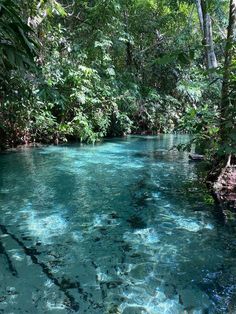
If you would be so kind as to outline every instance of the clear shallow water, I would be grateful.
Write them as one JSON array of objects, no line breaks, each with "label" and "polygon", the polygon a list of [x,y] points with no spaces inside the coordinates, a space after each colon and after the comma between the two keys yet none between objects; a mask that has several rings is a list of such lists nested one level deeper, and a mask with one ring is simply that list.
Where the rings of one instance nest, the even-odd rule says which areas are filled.
[{"label": "clear shallow water", "polygon": [[0,313],[58,313],[121,314],[236,313],[236,262],[236,226],[233,219],[224,219],[213,205],[206,205],[207,195],[202,186],[196,184],[198,165],[189,162],[186,154],[167,150],[173,145],[188,140],[183,136],[166,136],[158,137],[133,137],[108,141],[96,146],[83,146],[45,147],[0,155]]}]

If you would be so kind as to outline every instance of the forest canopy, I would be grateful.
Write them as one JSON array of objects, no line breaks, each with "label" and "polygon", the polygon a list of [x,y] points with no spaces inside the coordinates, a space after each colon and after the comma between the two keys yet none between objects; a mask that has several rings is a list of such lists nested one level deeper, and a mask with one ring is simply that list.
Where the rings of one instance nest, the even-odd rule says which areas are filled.
[{"label": "forest canopy", "polygon": [[2,148],[37,142],[56,143],[77,140],[87,142],[95,142],[104,137],[111,136],[120,136],[131,133],[152,134],[175,132],[189,133],[199,149],[211,155],[235,154],[236,144],[235,116],[236,78],[236,56],[235,52],[236,0],[73,0],[44,0],[39,1],[15,0],[0,0],[0,60],[1,64],[0,77],[1,82],[0,99],[0,143]]}]

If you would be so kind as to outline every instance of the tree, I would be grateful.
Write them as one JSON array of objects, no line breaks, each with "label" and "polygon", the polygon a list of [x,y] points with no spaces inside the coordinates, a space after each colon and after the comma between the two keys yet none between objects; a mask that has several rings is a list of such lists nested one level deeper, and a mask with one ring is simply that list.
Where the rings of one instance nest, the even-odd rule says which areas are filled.
[{"label": "tree", "polygon": [[236,66],[236,61],[235,57],[236,47],[235,43],[236,21],[236,0],[230,0],[229,18],[228,31],[226,43],[225,48],[224,76],[223,77],[222,92],[220,112],[220,125],[221,143],[224,148],[224,154],[226,151],[226,145],[227,143],[228,153],[236,153],[235,145],[236,141],[235,117],[236,113],[236,72],[235,74]]},{"label": "tree", "polygon": [[11,0],[1,0],[0,3],[0,63],[3,70],[0,74],[2,76],[7,69],[17,67],[23,67],[26,65],[32,65],[34,56],[36,55],[37,49],[37,43],[33,31],[27,24],[20,15],[20,8],[17,3]]},{"label": "tree", "polygon": [[[30,141],[40,141],[51,142],[56,138],[61,140],[76,139],[87,141],[94,141],[108,135],[120,135],[129,132],[169,132],[178,129],[182,116],[195,118],[194,123],[188,121],[182,124],[184,131],[194,129],[197,133],[201,128],[201,137],[206,138],[205,130],[210,130],[208,137],[217,129],[217,115],[216,105],[219,101],[219,81],[209,87],[209,76],[205,75],[202,47],[198,34],[196,4],[198,9],[200,24],[205,42],[204,48],[208,70],[216,67],[215,48],[220,65],[223,58],[221,41],[216,32],[212,32],[212,16],[216,22],[223,22],[226,10],[219,0],[216,7],[210,0],[199,0],[195,3],[191,0],[162,0],[158,1],[152,0],[87,0],[79,1],[57,0],[32,1],[0,0],[3,9],[0,18],[3,29],[6,24],[11,31],[0,34],[10,44],[2,49],[1,57],[3,61],[2,74],[5,84],[1,84],[2,96],[0,124],[6,135],[4,141],[6,145],[16,145],[23,142],[26,134]],[[16,62],[19,52],[28,61]],[[29,67],[30,62],[36,61],[38,70]],[[39,41],[39,48],[33,43]],[[203,119],[198,118],[202,113]],[[17,32],[23,34],[18,37]]]},{"label": "tree", "polygon": [[203,44],[205,48],[205,56],[207,69],[214,69],[218,67],[218,65],[214,49],[213,37],[212,30],[212,22],[208,6],[208,0],[196,0],[196,4],[198,13],[200,26],[203,34]]}]

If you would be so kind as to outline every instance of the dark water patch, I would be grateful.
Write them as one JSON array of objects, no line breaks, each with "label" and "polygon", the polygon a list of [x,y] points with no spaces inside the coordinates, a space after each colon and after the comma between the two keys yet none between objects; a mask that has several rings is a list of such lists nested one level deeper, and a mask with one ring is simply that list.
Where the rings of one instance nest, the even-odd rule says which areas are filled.
[{"label": "dark water patch", "polygon": [[7,262],[8,268],[10,272],[12,275],[17,277],[18,275],[17,271],[15,267],[4,246],[0,240],[0,255],[3,255],[5,258]]},{"label": "dark water patch", "polygon": [[135,215],[133,215],[127,219],[127,221],[130,225],[131,227],[135,229],[139,229],[146,228],[147,226],[146,222],[139,216]]}]

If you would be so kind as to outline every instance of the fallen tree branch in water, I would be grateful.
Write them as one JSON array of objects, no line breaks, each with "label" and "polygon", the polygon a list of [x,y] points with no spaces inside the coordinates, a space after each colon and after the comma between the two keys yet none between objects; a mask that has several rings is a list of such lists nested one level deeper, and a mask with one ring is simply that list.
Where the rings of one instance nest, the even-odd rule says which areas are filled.
[{"label": "fallen tree branch in water", "polygon": [[16,241],[20,247],[24,250],[25,254],[30,257],[33,263],[40,266],[44,274],[58,287],[60,291],[62,291],[67,298],[69,302],[69,308],[74,311],[78,311],[80,306],[79,305],[75,300],[75,299],[68,291],[63,285],[52,273],[50,269],[47,265],[42,262],[40,262],[36,256],[40,254],[35,250],[37,249],[27,248],[24,243],[13,234],[9,232],[5,226],[0,224],[0,229],[3,234],[5,234],[9,235],[12,239]]},{"label": "fallen tree branch in water", "polygon": [[9,270],[13,276],[18,277],[18,275],[17,271],[12,262],[4,246],[0,240],[0,254],[2,254],[6,258]]}]

